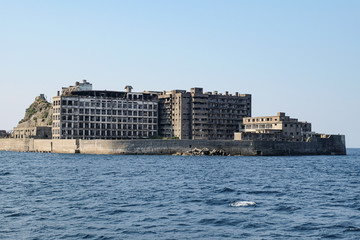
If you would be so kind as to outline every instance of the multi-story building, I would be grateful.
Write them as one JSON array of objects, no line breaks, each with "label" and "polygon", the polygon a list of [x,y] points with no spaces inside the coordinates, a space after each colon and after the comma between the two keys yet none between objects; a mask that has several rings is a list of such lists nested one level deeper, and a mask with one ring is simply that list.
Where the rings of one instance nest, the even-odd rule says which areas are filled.
[{"label": "multi-story building", "polygon": [[226,92],[224,94],[218,94],[216,90],[213,94],[209,92],[203,93],[203,88],[192,88],[190,92],[183,90],[176,90],[165,92],[159,94],[159,135],[170,138],[175,137],[181,139],[234,139],[234,131],[238,131],[243,118],[251,116],[251,94],[237,94],[233,95]]},{"label": "multi-story building", "polygon": [[190,93],[183,90],[175,90],[171,91],[165,92],[159,94],[159,135],[163,137],[170,138],[175,137],[181,139],[191,139],[191,97]]},{"label": "multi-story building", "polygon": [[157,135],[158,131],[158,98],[156,94],[131,92],[131,86],[126,86],[127,92],[105,91],[94,91],[90,83],[84,81],[82,84],[76,83],[74,87],[63,88],[62,93],[53,98],[53,126],[52,131],[53,135],[53,139],[120,139],[149,138]]},{"label": "multi-story building", "polygon": [[291,118],[287,116],[283,112],[279,112],[276,116],[251,117],[247,117],[243,119],[240,132],[235,133],[235,140],[253,140],[257,139],[266,140],[282,140],[301,141],[305,139],[311,132],[311,123],[304,121],[298,121],[298,119]]},{"label": "multi-story building", "polygon": [[76,82],[74,86],[62,89],[53,100],[53,122],[52,135],[54,139],[122,139],[145,138],[158,136],[170,138],[189,139],[234,139],[234,132],[238,131],[243,118],[251,116],[251,95],[234,93],[234,95],[228,93],[222,94],[208,92],[204,93],[202,88],[192,88],[190,92],[183,90],[176,90],[164,92],[131,92],[132,86],[126,86],[126,92],[104,91],[92,91],[92,85],[84,79],[82,83]]}]

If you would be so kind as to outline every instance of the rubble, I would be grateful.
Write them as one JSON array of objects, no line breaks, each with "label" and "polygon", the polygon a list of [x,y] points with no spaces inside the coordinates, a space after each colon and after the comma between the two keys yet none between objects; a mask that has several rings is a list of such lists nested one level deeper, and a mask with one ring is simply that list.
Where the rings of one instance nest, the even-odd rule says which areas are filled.
[{"label": "rubble", "polygon": [[229,156],[231,155],[225,152],[225,151],[221,149],[220,150],[214,149],[210,150],[207,148],[198,149],[200,148],[194,148],[185,152],[178,152],[173,155],[191,156]]}]

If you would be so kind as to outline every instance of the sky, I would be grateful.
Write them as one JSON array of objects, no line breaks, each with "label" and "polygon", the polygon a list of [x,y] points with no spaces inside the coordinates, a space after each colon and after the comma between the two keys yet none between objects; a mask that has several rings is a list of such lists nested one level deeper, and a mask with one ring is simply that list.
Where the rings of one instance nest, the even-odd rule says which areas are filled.
[{"label": "sky", "polygon": [[360,0],[305,0],[299,1],[261,0],[151,0],[108,0],[104,1],[84,0],[23,0],[0,0],[0,129],[11,130],[23,117],[26,109],[40,93],[44,93],[50,102],[57,91],[84,79],[92,83],[95,90],[123,91],[126,84],[133,86],[133,91],[182,89],[189,90],[193,87],[203,87],[204,91],[235,92],[252,94],[252,116],[265,116],[283,112],[299,120],[311,122],[314,132],[346,135],[346,146],[360,148],[360,77]]}]

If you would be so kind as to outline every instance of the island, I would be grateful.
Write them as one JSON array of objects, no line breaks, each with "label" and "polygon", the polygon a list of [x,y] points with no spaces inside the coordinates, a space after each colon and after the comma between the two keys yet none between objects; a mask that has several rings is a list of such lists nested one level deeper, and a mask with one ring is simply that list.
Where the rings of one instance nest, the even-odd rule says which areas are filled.
[{"label": "island", "polygon": [[81,83],[76,81],[74,86],[64,87],[52,99],[52,103],[48,102],[44,94],[40,94],[25,112],[25,116],[13,130],[9,133],[2,131],[0,135],[0,151],[9,151],[71,153],[100,154],[146,154],[189,155],[218,155],[227,156],[235,155],[258,156],[297,155],[346,155],[345,135],[324,134],[312,132],[311,123],[292,118],[281,112],[271,116],[251,117],[251,94],[232,93],[203,92],[203,88],[195,87],[190,90],[153,91],[133,92],[132,86],[126,85],[124,91],[92,90],[92,84],[84,79]]}]

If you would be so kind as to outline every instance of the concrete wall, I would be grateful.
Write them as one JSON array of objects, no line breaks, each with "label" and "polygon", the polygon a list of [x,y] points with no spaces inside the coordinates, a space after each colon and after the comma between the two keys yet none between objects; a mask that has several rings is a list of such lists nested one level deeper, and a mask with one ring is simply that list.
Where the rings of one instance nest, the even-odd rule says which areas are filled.
[{"label": "concrete wall", "polygon": [[34,147],[34,139],[15,139],[8,138],[4,139],[0,139],[0,150],[3,151],[33,151]]},{"label": "concrete wall", "polygon": [[268,156],[275,155],[313,155],[346,154],[345,141],[345,136],[341,135],[332,135],[325,138],[312,138],[310,142],[255,141],[212,140],[152,140],[148,139],[140,140],[52,140],[26,139],[0,139],[0,150],[7,151],[35,151],[44,152],[67,153],[104,154],[168,154],[183,153],[196,148],[200,149],[207,148],[210,150],[222,150],[232,155],[264,155]]},{"label": "concrete wall", "polygon": [[178,152],[185,152],[195,148],[207,148],[211,150],[215,149],[218,150],[224,150],[234,155],[253,155],[253,151],[248,147],[252,144],[249,142],[237,142],[230,140],[215,141],[207,140],[153,140],[146,139],[142,140],[80,140],[80,148],[79,146],[80,153],[97,154],[174,154]]},{"label": "concrete wall", "polygon": [[[52,152],[57,153],[76,153],[78,150],[78,146],[76,143],[77,140],[70,139],[68,140],[62,140],[56,139],[58,140],[52,140]],[[36,139],[35,141],[37,141]]]},{"label": "concrete wall", "polygon": [[52,140],[50,139],[35,139],[34,142],[34,146],[33,150],[37,152],[52,152]]}]

